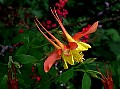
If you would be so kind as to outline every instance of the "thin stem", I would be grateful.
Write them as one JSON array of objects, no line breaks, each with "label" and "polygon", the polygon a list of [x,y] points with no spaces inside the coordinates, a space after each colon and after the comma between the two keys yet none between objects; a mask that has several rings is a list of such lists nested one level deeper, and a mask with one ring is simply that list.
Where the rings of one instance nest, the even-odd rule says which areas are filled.
[{"label": "thin stem", "polygon": [[30,48],[40,48],[49,44],[51,43],[47,43],[39,46],[34,46]]}]

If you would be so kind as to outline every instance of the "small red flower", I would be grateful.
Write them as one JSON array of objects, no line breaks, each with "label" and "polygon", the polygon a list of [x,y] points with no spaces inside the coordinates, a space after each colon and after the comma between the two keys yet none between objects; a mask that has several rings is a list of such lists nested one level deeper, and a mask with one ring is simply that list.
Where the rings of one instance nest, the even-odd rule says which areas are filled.
[{"label": "small red flower", "polygon": [[36,67],[32,66],[32,72],[35,72],[35,68]]},{"label": "small red flower", "polygon": [[50,22],[52,21],[48,20],[47,19],[46,24],[50,25],[52,23]]},{"label": "small red flower", "polygon": [[36,82],[39,82],[41,80],[41,76],[40,76],[35,73],[34,73],[30,75],[30,78]]},{"label": "small red flower", "polygon": [[56,3],[55,6],[59,7],[60,6],[59,3]]},{"label": "small red flower", "polygon": [[47,25],[46,28],[49,29],[52,27],[49,25]]},{"label": "small red flower", "polygon": [[87,25],[86,27],[82,28],[82,32],[79,32],[75,34],[74,35],[73,37],[74,39],[79,41],[79,40],[86,43],[89,41],[89,34],[95,32],[97,28],[98,24],[98,21],[96,22],[91,26],[92,25]]},{"label": "small red flower", "polygon": [[85,35],[84,38],[89,39],[89,35]]},{"label": "small red flower", "polygon": [[18,32],[19,34],[24,33],[24,30],[22,29],[21,28]]},{"label": "small red flower", "polygon": [[57,25],[56,24],[52,24],[52,26],[54,29]]},{"label": "small red flower", "polygon": [[64,1],[60,1],[60,6],[63,7],[65,6],[65,2]]},{"label": "small red flower", "polygon": [[36,80],[38,83],[41,79],[41,77],[39,76],[38,77],[37,75]]}]

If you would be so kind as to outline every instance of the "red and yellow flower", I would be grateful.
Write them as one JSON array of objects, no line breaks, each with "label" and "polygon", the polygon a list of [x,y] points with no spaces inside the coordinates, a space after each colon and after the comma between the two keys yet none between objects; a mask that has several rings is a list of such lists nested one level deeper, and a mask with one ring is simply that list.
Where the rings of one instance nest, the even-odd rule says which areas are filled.
[{"label": "red and yellow flower", "polygon": [[77,48],[76,49],[71,51],[74,56],[73,55],[74,58],[73,59],[77,62],[82,62],[83,60],[83,55],[82,51],[84,51],[89,50],[87,49],[92,47],[88,44],[80,41],[79,39],[85,35],[92,33],[96,31],[98,25],[98,21],[93,24],[89,29],[90,30],[79,32],[75,34],[74,35],[73,37],[69,35],[65,28],[64,27],[56,12],[56,10],[53,11],[51,8],[51,11],[53,15],[61,27],[64,35],[65,35],[69,43],[70,42],[75,42],[77,44]]},{"label": "red and yellow flower", "polygon": [[[66,64],[74,65],[74,62],[83,62],[83,56],[84,56],[82,52],[83,51],[89,50],[87,49],[92,47],[90,45],[83,42],[79,41],[80,38],[85,35],[88,34],[92,33],[96,31],[98,25],[98,21],[93,24],[90,28],[89,30],[83,32],[79,32],[74,35],[73,37],[69,35],[65,28],[64,27],[55,10],[53,11],[55,11],[54,13],[51,9],[51,11],[55,18],[58,22],[62,29],[62,30],[68,41],[68,45],[62,43],[48,31],[47,30],[38,20],[36,17],[35,23],[37,27],[39,30],[43,35],[55,48],[55,49],[49,56],[45,61],[44,64],[44,71],[47,72],[49,71],[52,66],[55,62],[55,61],[60,59],[62,58],[64,62],[64,68],[67,69],[68,69],[68,65]],[[38,24],[51,36],[52,40],[46,36],[39,27]]]},{"label": "red and yellow flower", "polygon": [[[69,44],[67,45],[62,43],[48,31],[47,32],[47,28],[46,30],[40,22],[39,22],[37,18],[36,17],[35,23],[37,27],[39,30],[43,35],[55,48],[55,49],[49,56],[45,61],[44,64],[44,71],[47,72],[49,71],[52,66],[55,62],[56,61],[62,58],[64,62],[64,68],[67,69],[68,69],[68,65],[66,64],[74,65],[74,61],[72,52],[71,51],[77,48],[77,44],[74,42],[69,42]],[[43,34],[43,32],[38,25],[38,24],[51,36],[52,40],[49,38],[48,37],[44,32]]]}]

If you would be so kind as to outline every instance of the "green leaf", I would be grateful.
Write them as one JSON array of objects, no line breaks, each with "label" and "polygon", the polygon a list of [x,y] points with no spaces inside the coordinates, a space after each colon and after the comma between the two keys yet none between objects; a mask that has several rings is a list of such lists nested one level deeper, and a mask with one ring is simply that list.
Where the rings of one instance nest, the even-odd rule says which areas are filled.
[{"label": "green leaf", "polygon": [[93,70],[86,70],[86,72],[90,74],[92,77],[100,79],[101,78],[97,75],[100,75],[100,72]]},{"label": "green leaf", "polygon": [[110,42],[109,44],[110,50],[116,54],[117,55],[119,55],[120,53],[120,42]]},{"label": "green leaf", "polygon": [[[31,48],[29,52],[29,54],[33,56],[37,59],[41,59],[43,56],[44,52],[40,49],[35,49]],[[40,50],[41,50],[41,51],[40,52]]]},{"label": "green leaf", "polygon": [[30,89],[30,85],[32,82],[32,81],[28,76],[29,73],[24,70],[24,73],[18,74],[17,76],[19,84],[19,89]]},{"label": "green leaf", "polygon": [[24,32],[23,34],[20,34],[13,38],[13,43],[23,42],[24,43],[29,43],[30,42],[29,39],[30,41],[29,37],[28,32]]},{"label": "green leaf", "polygon": [[22,46],[17,50],[16,54],[26,54],[28,52],[29,48],[28,44],[26,44]]},{"label": "green leaf", "polygon": [[43,67],[44,61],[42,60],[38,63],[37,64],[38,72],[39,74],[44,76],[45,77],[41,78],[41,82],[43,82],[47,80],[48,80],[49,76],[47,72],[46,74],[43,69]]},{"label": "green leaf", "polygon": [[90,89],[91,85],[91,80],[90,76],[86,73],[84,73],[82,81],[82,85],[81,89]]},{"label": "green leaf", "polygon": [[66,20],[68,19],[63,18],[63,24],[68,24],[70,23]]},{"label": "green leaf", "polygon": [[58,72],[57,71],[53,66],[48,73],[52,76],[53,76],[53,77],[57,75]]},{"label": "green leaf", "polygon": [[72,67],[71,69],[70,69],[66,71],[62,74],[60,75],[62,76],[60,76],[55,80],[58,81],[61,83],[66,83],[69,79],[73,77],[74,73],[74,71]]},{"label": "green leaf", "polygon": [[89,58],[85,60],[84,63],[84,64],[88,64],[92,63],[97,59],[95,58]]},{"label": "green leaf", "polygon": [[21,64],[25,64],[32,63],[33,64],[37,61],[35,57],[34,57],[30,55],[20,54],[15,56],[16,61],[20,62]]},{"label": "green leaf", "polygon": [[5,75],[2,77],[2,81],[0,78],[1,82],[0,83],[0,88],[3,89],[7,89],[7,81],[8,77],[9,76]]},{"label": "green leaf", "polygon": [[43,42],[45,39],[43,35],[39,32],[36,32],[34,39],[31,41],[32,46],[34,45],[38,46],[37,45],[43,44]]},{"label": "green leaf", "polygon": [[39,10],[32,10],[31,13],[37,17],[40,18],[42,17],[42,12]]},{"label": "green leaf", "polygon": [[117,41],[119,41],[120,40],[120,36],[117,30],[113,29],[110,29],[106,31],[106,35],[110,36],[112,40]]}]

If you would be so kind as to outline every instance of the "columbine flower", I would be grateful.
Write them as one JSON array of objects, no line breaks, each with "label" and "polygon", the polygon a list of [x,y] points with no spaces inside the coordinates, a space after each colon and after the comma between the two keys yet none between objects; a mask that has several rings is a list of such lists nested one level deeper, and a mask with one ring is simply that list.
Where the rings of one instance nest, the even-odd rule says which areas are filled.
[{"label": "columbine flower", "polygon": [[[62,43],[55,37],[53,36],[55,35],[53,35],[43,27],[43,25],[39,22],[37,18],[35,19],[37,20],[34,20],[37,27],[42,34],[55,48],[55,49],[49,56],[45,61],[44,64],[44,71],[47,72],[49,71],[52,66],[55,62],[57,60],[61,59],[61,56],[64,61],[64,68],[67,69],[68,69],[68,65],[66,64],[74,65],[73,55],[71,51],[77,48],[77,44],[74,42],[70,42],[68,43],[70,44],[66,45]],[[37,23],[38,22],[41,27],[50,35],[53,40],[52,40],[45,35],[39,27]]]},{"label": "columbine flower", "polygon": [[75,42],[78,46],[76,49],[71,51],[74,56],[73,56],[75,61],[78,62],[82,62],[83,61],[82,58],[83,60],[83,55],[82,51],[84,51],[89,50],[87,49],[92,47],[90,45],[80,41],[78,40],[85,35],[92,33],[96,31],[98,25],[98,21],[93,24],[89,29],[89,30],[76,33],[73,37],[70,36],[64,27],[61,21],[56,12],[56,10],[53,11],[51,8],[51,11],[53,15],[61,27],[63,32],[66,37],[69,43],[70,42]]},{"label": "columbine flower", "polygon": [[102,74],[99,68],[97,66],[97,68],[100,73],[102,78],[101,79],[102,82],[104,86],[104,89],[113,89],[113,85],[112,72],[110,70],[110,66],[108,71],[105,64],[105,69],[106,75]]}]

